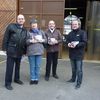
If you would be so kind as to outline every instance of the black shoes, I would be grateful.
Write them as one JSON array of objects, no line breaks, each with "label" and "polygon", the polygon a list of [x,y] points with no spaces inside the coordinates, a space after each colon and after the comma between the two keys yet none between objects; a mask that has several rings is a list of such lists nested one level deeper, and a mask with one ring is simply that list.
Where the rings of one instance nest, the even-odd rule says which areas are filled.
[{"label": "black shoes", "polygon": [[31,79],[30,84],[30,85],[37,84],[38,84],[38,80],[37,80],[32,81]]},{"label": "black shoes", "polygon": [[[75,87],[75,89],[81,88],[80,87],[81,85],[77,83]],[[66,82],[74,83],[76,81],[72,79],[71,79]]]},{"label": "black shoes", "polygon": [[[52,76],[56,79],[58,79],[60,78],[56,75],[54,75]],[[49,81],[49,77],[47,76],[45,76],[45,80],[48,81]]]},{"label": "black shoes", "polygon": [[24,83],[20,80],[15,80],[14,82],[18,84],[23,85]]},{"label": "black shoes", "polygon": [[71,79],[66,82],[68,82],[72,83],[76,81],[72,79]]},{"label": "black shoes", "polygon": [[49,81],[49,77],[45,76],[45,80],[48,81]]},{"label": "black shoes", "polygon": [[54,78],[58,79],[60,78],[56,75],[53,75]]},{"label": "black shoes", "polygon": [[[5,88],[9,90],[13,90],[13,87],[10,85],[5,85]],[[24,83],[22,81],[18,80],[14,80],[15,83],[22,85]]]},{"label": "black shoes", "polygon": [[81,85],[79,84],[78,83],[75,87],[75,89],[79,89]]},{"label": "black shoes", "polygon": [[5,88],[9,90],[13,90],[13,87],[10,85],[6,85]]}]

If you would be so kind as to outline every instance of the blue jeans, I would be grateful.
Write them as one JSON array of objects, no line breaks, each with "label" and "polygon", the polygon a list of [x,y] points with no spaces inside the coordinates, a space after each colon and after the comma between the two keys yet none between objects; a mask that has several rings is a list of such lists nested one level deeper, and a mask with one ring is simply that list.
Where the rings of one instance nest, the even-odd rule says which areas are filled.
[{"label": "blue jeans", "polygon": [[40,69],[42,57],[41,55],[31,55],[33,56],[28,56],[30,67],[30,78],[32,81],[37,80],[39,80]]},{"label": "blue jeans", "polygon": [[[71,59],[70,61],[71,61],[71,67],[72,67],[72,79],[74,81],[76,80],[77,81],[77,84],[79,84],[80,85],[82,83],[83,71],[82,70],[83,63],[82,60],[73,60]],[[77,79],[77,80],[76,79]]]}]

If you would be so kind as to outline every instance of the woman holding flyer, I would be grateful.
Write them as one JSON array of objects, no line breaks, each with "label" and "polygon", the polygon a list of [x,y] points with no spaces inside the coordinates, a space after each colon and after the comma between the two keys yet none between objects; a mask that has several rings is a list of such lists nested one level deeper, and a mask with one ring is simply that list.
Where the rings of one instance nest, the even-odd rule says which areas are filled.
[{"label": "woman holding flyer", "polygon": [[43,43],[47,42],[46,41],[46,38],[44,32],[38,29],[38,27],[37,20],[35,19],[31,19],[30,24],[31,27],[28,33],[27,44],[27,53],[29,61],[30,67],[30,82],[31,86],[33,84],[38,84],[39,78],[40,68],[43,52],[44,54],[44,50]]}]

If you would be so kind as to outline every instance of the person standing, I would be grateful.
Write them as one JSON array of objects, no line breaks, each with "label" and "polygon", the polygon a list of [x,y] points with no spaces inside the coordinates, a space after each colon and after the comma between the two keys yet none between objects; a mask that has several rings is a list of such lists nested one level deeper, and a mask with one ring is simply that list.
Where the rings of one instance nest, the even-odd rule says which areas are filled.
[{"label": "person standing", "polygon": [[14,82],[21,85],[24,83],[20,80],[20,65],[22,56],[25,52],[26,46],[25,42],[26,44],[27,31],[23,26],[23,25],[25,21],[24,15],[20,14],[17,17],[17,23],[13,23],[9,24],[7,28],[6,29],[3,40],[2,46],[2,50],[6,51],[7,55],[6,70],[5,81],[5,85],[6,89],[11,90],[14,88],[11,86],[12,80],[13,70],[15,64],[15,69]]},{"label": "person standing", "polygon": [[47,42],[46,56],[46,65],[45,80],[48,81],[49,81],[50,74],[51,68],[52,65],[52,74],[54,78],[58,79],[59,78],[56,72],[57,68],[58,58],[59,49],[59,45],[62,41],[62,37],[60,31],[57,29],[56,28],[55,22],[52,20],[50,20],[48,24],[48,29],[46,31],[46,35],[48,43]]},{"label": "person standing", "polygon": [[72,82],[71,83],[76,81],[76,85],[75,87],[76,89],[80,88],[81,84],[82,84],[83,70],[82,71],[83,64],[83,60],[85,49],[85,48],[87,41],[87,35],[85,31],[81,29],[81,21],[78,19],[74,20],[72,22],[72,31],[68,34],[67,38],[67,42],[69,49],[69,56],[71,64],[72,70],[72,77],[69,81],[68,79],[68,82]]},{"label": "person standing", "polygon": [[43,31],[41,30],[39,30],[38,25],[38,23],[36,19],[31,19],[30,21],[30,25],[31,27],[29,31],[27,37],[28,35],[27,40],[27,53],[30,66],[30,82],[31,86],[33,84],[38,84],[39,80],[40,68],[41,64],[42,56],[44,52],[44,48],[43,43],[47,42],[46,41],[46,37]]}]

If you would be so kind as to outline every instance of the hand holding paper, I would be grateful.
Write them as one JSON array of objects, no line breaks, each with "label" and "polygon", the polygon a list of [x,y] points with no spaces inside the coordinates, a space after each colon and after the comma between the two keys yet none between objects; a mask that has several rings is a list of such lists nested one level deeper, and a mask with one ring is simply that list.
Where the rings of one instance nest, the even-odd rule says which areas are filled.
[{"label": "hand holding paper", "polygon": [[52,45],[57,44],[59,42],[54,38],[50,38],[49,44]]},{"label": "hand holding paper", "polygon": [[44,38],[43,40],[42,35],[36,35],[35,38],[36,41],[37,39],[37,42],[44,42]]},{"label": "hand holding paper", "polygon": [[68,47],[73,48],[75,48],[78,43],[79,45],[79,41],[73,41],[70,43],[68,43]]},{"label": "hand holding paper", "polygon": [[79,41],[72,41],[71,44],[73,47],[76,47],[77,44],[79,44]]}]

